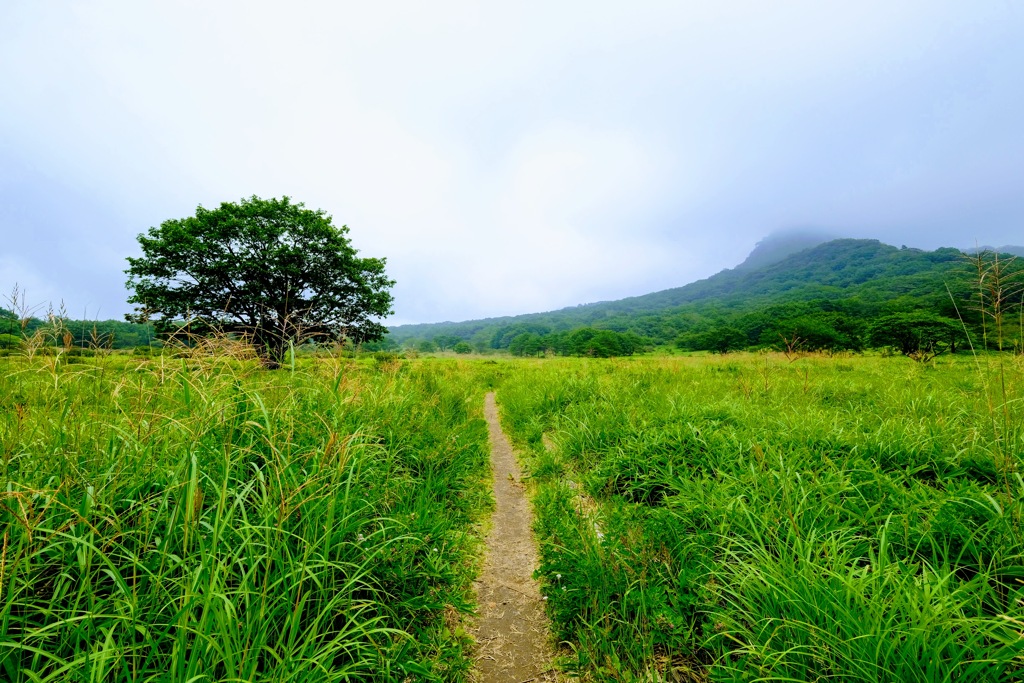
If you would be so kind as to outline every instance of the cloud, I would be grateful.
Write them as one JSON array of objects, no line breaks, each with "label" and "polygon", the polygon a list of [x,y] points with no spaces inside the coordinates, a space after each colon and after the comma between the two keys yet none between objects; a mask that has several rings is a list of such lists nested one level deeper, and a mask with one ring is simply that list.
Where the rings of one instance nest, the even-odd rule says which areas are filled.
[{"label": "cloud", "polygon": [[1024,204],[1015,181],[1024,174],[1024,134],[1016,119],[1024,100],[1019,84],[1023,14],[1013,4],[933,2],[835,4],[786,2],[596,4],[590,3],[200,3],[152,4],[108,1],[82,4],[7,3],[0,11],[0,80],[7,102],[0,112],[1,287],[23,282],[44,296],[117,316],[125,311],[122,257],[135,253],[134,235],[164,220],[245,196],[293,196],[349,225],[354,244],[367,255],[387,256],[396,285],[396,322],[456,319],[532,311],[676,286],[738,263],[761,237],[780,226],[809,225],[920,246],[1018,242]]}]

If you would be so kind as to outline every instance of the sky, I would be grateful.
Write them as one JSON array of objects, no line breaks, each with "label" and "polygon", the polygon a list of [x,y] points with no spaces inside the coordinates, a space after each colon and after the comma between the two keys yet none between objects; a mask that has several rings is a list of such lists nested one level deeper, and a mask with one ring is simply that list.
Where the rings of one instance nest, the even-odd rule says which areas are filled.
[{"label": "sky", "polygon": [[31,306],[63,305],[73,318],[120,319],[128,310],[124,258],[140,254],[136,236],[161,222],[249,196],[290,196],[350,227],[352,243],[364,256],[386,257],[396,303],[390,324],[459,320],[542,311],[680,286],[736,265],[768,233],[797,228],[925,248],[1024,244],[1024,3],[1019,0],[806,2],[304,2],[1,0],[0,5],[0,297],[17,285]]}]

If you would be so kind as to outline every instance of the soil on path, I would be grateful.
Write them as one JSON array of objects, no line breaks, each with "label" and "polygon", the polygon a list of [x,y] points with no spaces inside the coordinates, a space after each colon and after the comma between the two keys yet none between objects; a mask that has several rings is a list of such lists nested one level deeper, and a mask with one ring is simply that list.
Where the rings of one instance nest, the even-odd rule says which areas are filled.
[{"label": "soil on path", "polygon": [[552,663],[553,651],[549,644],[549,628],[538,586],[532,577],[537,565],[537,552],[531,530],[531,508],[521,481],[521,474],[510,443],[501,429],[493,391],[485,398],[485,415],[489,428],[496,507],[492,517],[492,527],[486,541],[486,555],[482,574],[474,585],[479,603],[479,616],[472,632],[478,644],[475,678],[482,683],[512,683],[557,681]]}]

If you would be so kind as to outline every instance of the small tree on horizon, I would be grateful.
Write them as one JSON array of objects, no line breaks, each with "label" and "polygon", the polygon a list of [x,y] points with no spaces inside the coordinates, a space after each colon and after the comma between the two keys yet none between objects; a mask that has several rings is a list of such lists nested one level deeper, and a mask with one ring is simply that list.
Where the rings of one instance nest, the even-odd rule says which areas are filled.
[{"label": "small tree on horizon", "polygon": [[226,202],[214,210],[198,206],[194,217],[168,220],[138,236],[143,256],[128,258],[127,287],[134,292],[127,301],[137,305],[136,312],[125,317],[132,322],[153,322],[158,332],[170,335],[187,323],[191,333],[204,334],[215,331],[245,335],[253,343],[267,368],[279,367],[289,345],[310,339],[346,339],[356,343],[381,339],[388,330],[377,320],[392,312],[391,280],[386,277],[384,258],[360,258],[347,237],[348,226],[334,227],[331,217],[321,210],[310,210],[286,197],[265,200],[254,196],[236,203]]}]

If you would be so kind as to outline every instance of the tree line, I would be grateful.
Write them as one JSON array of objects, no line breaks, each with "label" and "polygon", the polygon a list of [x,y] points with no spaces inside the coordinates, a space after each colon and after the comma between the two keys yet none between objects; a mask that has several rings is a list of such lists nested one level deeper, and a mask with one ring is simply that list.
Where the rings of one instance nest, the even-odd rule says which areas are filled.
[{"label": "tree line", "polygon": [[[626,300],[521,317],[397,328],[384,342],[392,348],[413,347],[444,337],[450,345],[460,340],[477,352],[507,351],[519,355],[541,353],[581,356],[563,342],[579,330],[605,331],[629,337],[623,355],[652,347],[725,353],[733,350],[767,348],[794,351],[855,352],[874,347],[918,357],[959,349],[967,343],[977,349],[1024,349],[1024,262],[989,252],[966,254],[952,248],[931,252],[896,248],[869,240],[838,240],[805,252],[800,258],[752,271],[728,271],[685,287]],[[668,300],[690,302],[664,306]]]},{"label": "tree line", "polygon": [[0,350],[10,350],[21,346],[25,340],[40,336],[44,343],[51,346],[66,345],[70,347],[84,349],[128,349],[163,345],[153,325],[133,323],[115,320],[96,321],[92,320],[78,320],[57,316],[49,316],[45,319],[34,315],[22,316],[6,308],[0,308]]}]

